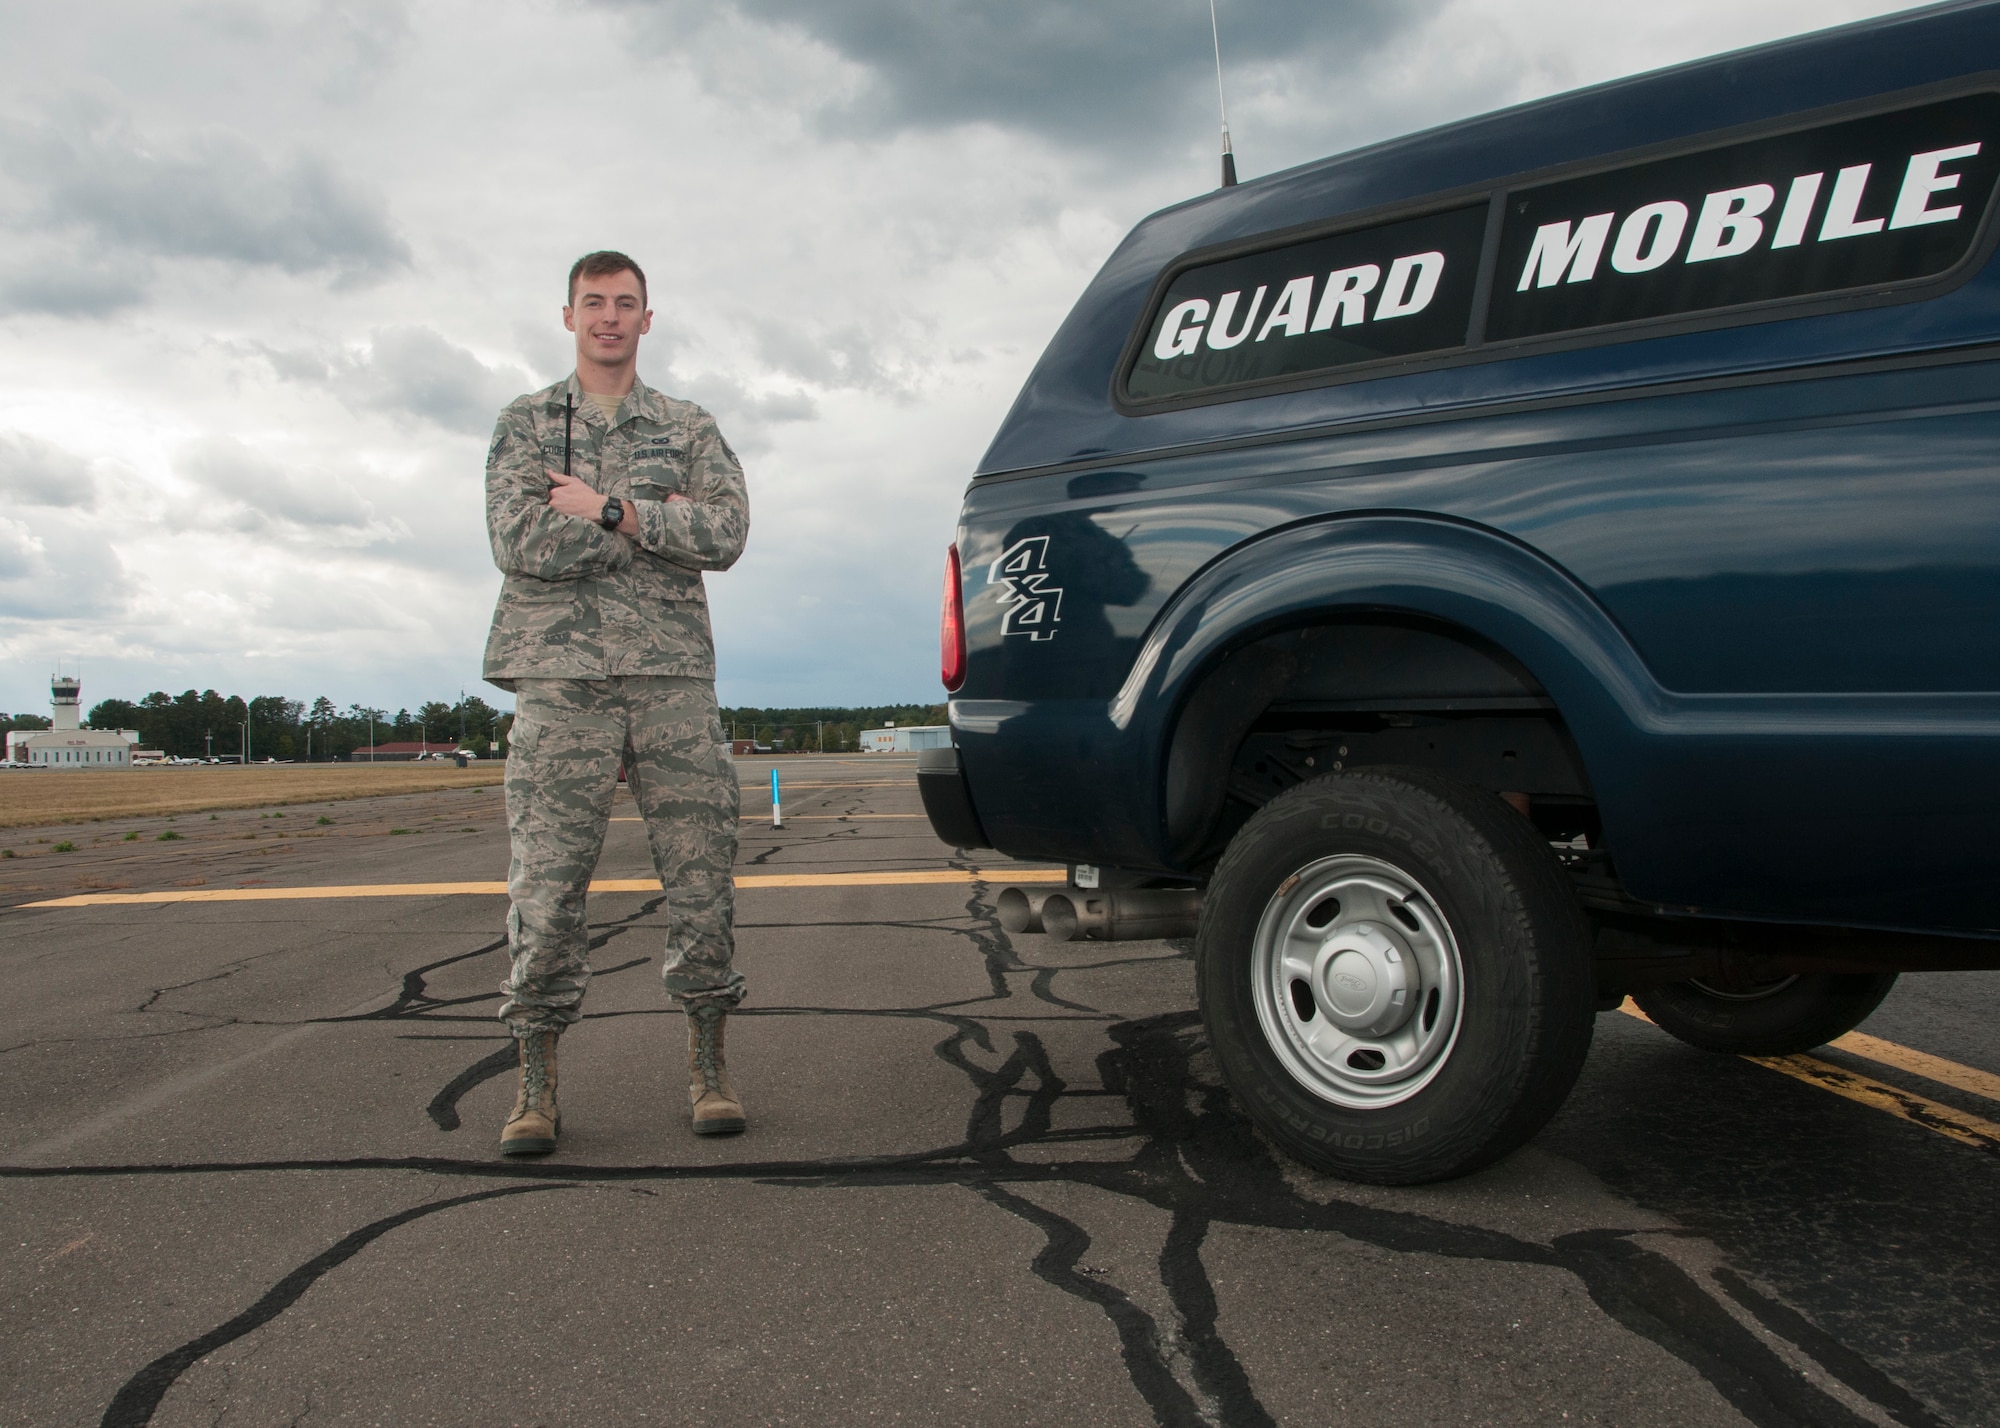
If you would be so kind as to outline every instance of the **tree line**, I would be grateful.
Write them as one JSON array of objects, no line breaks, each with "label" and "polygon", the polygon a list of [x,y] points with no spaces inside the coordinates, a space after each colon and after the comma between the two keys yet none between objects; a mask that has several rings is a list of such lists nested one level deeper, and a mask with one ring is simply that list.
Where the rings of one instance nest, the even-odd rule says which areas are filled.
[{"label": "tree line", "polygon": [[[423,741],[450,748],[465,747],[484,755],[503,751],[512,716],[469,694],[457,702],[431,701],[392,713],[354,703],[341,710],[326,695],[307,703],[279,695],[243,697],[189,689],[176,697],[158,690],[135,702],[114,697],[91,706],[86,724],[93,729],[136,729],[142,747],[181,757],[239,754],[247,723],[250,757],[319,762],[338,761],[371,744]],[[868,707],[722,708],[720,712],[725,737],[752,741],[782,752],[854,751],[862,731],[892,723],[900,726],[945,724],[946,705],[899,704]],[[50,728],[48,715],[0,713],[0,731]]]},{"label": "tree line", "polygon": [[725,736],[733,740],[751,740],[783,752],[836,752],[857,750],[861,731],[894,722],[898,726],[942,725],[947,721],[945,705],[904,704],[874,707],[772,708],[742,707],[720,709]]},{"label": "tree line", "polygon": [[[180,757],[236,756],[247,748],[251,758],[321,762],[345,760],[356,750],[375,744],[424,741],[447,749],[465,747],[484,756],[503,746],[512,715],[495,709],[476,695],[463,696],[458,702],[428,701],[414,710],[388,711],[354,703],[341,710],[325,695],[308,703],[280,695],[244,697],[190,689],[176,696],[158,690],[139,700],[108,699],[91,706],[87,725],[94,729],[132,729],[138,732],[140,746]],[[12,727],[27,727],[18,715]]]}]

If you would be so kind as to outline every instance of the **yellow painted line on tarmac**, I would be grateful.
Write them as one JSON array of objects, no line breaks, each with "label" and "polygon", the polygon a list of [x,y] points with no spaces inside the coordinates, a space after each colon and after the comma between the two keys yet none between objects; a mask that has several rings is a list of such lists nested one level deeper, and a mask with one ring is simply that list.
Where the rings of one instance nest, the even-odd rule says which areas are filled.
[{"label": "yellow painted line on tarmac", "polygon": [[1920,1077],[2000,1103],[2000,1076],[1938,1057],[1854,1030],[1830,1043],[1833,1047],[1861,1058],[1899,1069]]},{"label": "yellow painted line on tarmac", "polygon": [[1011,870],[960,870],[956,869],[895,871],[854,874],[768,874],[739,876],[736,880],[737,887],[817,887],[958,884],[1002,881],[1015,884],[1062,884],[1068,881],[1067,868]]},{"label": "yellow painted line on tarmac", "polygon": [[[504,881],[483,882],[415,883],[286,887],[176,889],[134,893],[118,892],[86,893],[20,904],[20,908],[55,908],[192,903],[313,900],[507,894]],[[853,873],[747,874],[735,877],[737,888],[819,888],[970,884],[978,881],[1041,885],[1067,882],[1067,869],[1025,868],[999,870],[965,869],[890,870]],[[656,879],[598,879],[589,884],[591,893],[654,893],[662,890]]]},{"label": "yellow painted line on tarmac", "polygon": [[[2000,1124],[1908,1091],[1868,1079],[1816,1056],[1798,1054],[1779,1057],[1745,1057],[1741,1058],[1849,1100],[1892,1115],[1972,1147],[2000,1153]],[[1875,1037],[1862,1037],[1867,1044],[1896,1053],[1902,1060],[1857,1050],[1853,1054],[1909,1070],[1913,1061],[1974,1078],[2000,1079]],[[1652,1020],[1628,998],[1619,1010],[1650,1024]],[[1914,1073],[1947,1084],[1962,1084],[1928,1071]],[[1830,1044],[1848,1050],[1842,1043],[1861,1033],[1852,1033]]]},{"label": "yellow painted line on tarmac", "polygon": [[134,893],[97,893],[81,894],[20,904],[21,908],[63,908],[149,904],[272,901],[464,895],[471,894],[506,894],[506,882],[452,882],[304,887],[209,888],[164,890]]},{"label": "yellow painted line on tarmac", "polygon": [[[815,820],[819,821],[878,820],[910,820],[927,818],[926,814],[839,814],[811,815],[794,814],[786,816],[785,822]],[[615,822],[644,822],[643,818],[634,816],[615,816],[609,820]],[[755,817],[760,819],[765,815],[757,814],[743,814],[744,818]]]},{"label": "yellow painted line on tarmac", "polygon": [[1991,1152],[2000,1152],[2000,1124],[1972,1115],[1896,1087],[1873,1082],[1826,1061],[1806,1054],[1781,1057],[1748,1057],[1744,1058],[1852,1101],[1878,1109],[1965,1144]]}]

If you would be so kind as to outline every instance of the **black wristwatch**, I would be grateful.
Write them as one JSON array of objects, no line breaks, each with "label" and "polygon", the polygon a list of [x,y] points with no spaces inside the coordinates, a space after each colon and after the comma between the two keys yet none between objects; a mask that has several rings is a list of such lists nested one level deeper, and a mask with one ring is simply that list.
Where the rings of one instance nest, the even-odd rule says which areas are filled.
[{"label": "black wristwatch", "polygon": [[625,512],[624,504],[619,497],[611,496],[606,499],[599,518],[600,523],[606,530],[615,530],[622,522]]}]

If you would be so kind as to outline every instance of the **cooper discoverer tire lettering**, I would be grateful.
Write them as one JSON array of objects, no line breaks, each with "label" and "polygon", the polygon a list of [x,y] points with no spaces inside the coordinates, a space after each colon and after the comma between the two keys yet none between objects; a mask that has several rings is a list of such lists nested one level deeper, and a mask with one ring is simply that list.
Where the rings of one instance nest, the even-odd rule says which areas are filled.
[{"label": "cooper discoverer tire lettering", "polygon": [[1328,775],[1294,787],[1266,804],[1235,836],[1210,882],[1197,941],[1198,988],[1205,1027],[1226,1079],[1252,1118],[1287,1152],[1312,1167],[1355,1180],[1407,1184],[1449,1178],[1490,1163],[1530,1138],[1560,1106],[1584,1064],[1594,1019],[1594,988],[1585,922],[1549,849],[1527,822],[1490,794],[1417,769],[1388,769]]}]

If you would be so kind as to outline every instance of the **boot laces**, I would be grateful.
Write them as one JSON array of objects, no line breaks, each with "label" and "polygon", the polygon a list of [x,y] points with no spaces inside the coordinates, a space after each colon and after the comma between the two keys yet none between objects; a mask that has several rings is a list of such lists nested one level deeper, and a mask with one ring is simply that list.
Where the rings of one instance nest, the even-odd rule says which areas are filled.
[{"label": "boot laces", "polygon": [[527,1104],[530,1109],[541,1109],[548,1097],[548,1041],[543,1036],[537,1035],[523,1039],[524,1052],[523,1081]]},{"label": "boot laces", "polygon": [[718,1033],[721,1021],[721,1013],[709,1009],[698,1008],[689,1013],[696,1030],[695,1049],[695,1063],[702,1074],[706,1091],[716,1091],[720,1089],[721,1070],[719,1060]]}]

